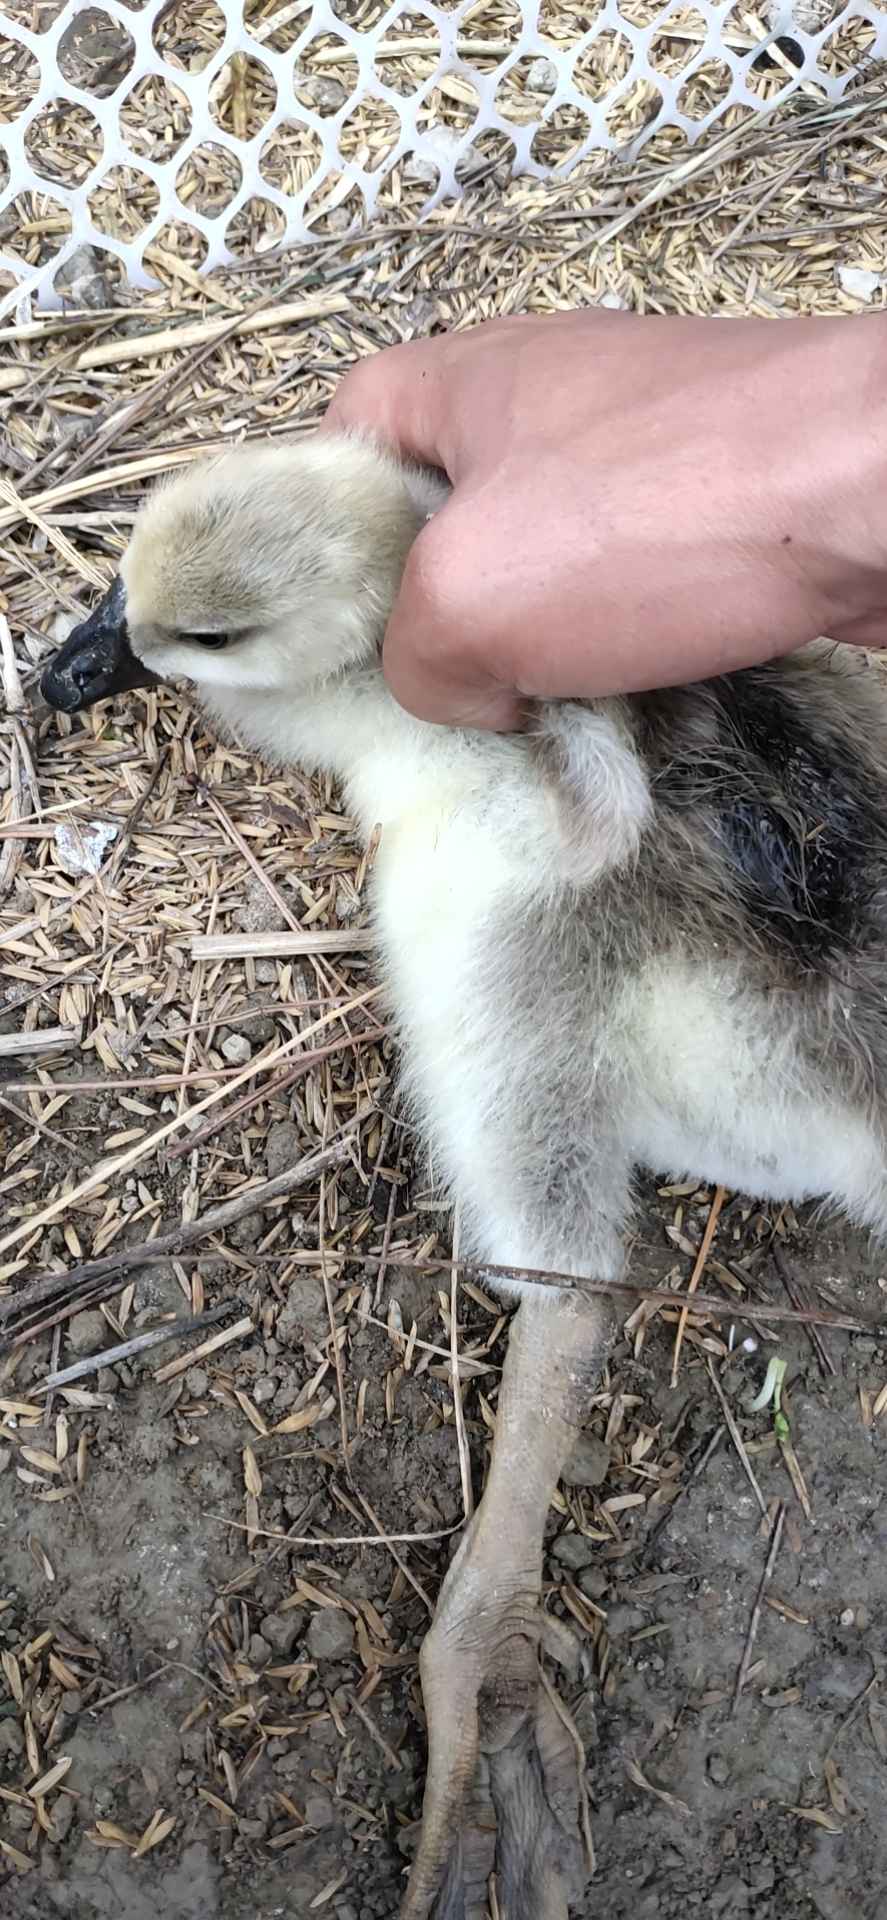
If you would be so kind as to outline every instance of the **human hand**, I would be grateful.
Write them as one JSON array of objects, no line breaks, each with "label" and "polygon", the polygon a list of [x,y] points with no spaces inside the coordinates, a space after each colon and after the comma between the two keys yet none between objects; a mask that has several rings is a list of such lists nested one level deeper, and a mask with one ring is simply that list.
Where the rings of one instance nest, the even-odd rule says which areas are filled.
[{"label": "human hand", "polygon": [[470,331],[410,343],[362,361],[343,379],[326,417],[328,427],[360,429],[450,476],[455,491],[412,548],[383,649],[386,677],[400,703],[424,719],[505,730],[520,725],[523,699],[628,692],[705,677],[786,653],[820,634],[872,646],[887,644],[887,313],[859,319],[724,320],[650,317],[600,310],[488,322]]}]

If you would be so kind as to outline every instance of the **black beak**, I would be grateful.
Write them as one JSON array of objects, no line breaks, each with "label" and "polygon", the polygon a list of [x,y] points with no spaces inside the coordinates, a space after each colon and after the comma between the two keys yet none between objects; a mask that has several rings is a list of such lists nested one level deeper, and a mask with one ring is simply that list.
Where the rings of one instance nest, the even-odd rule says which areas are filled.
[{"label": "black beak", "polygon": [[40,683],[42,695],[52,708],[69,714],[84,710],[104,698],[136,687],[157,685],[159,678],[140,662],[131,650],[125,615],[126,595],[122,580],[119,576],[89,618],[78,626],[44,669]]}]

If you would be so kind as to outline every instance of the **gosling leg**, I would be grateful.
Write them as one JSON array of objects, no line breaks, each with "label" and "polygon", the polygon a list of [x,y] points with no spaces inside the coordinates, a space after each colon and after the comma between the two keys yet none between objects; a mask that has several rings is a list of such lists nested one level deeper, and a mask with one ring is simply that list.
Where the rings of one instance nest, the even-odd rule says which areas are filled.
[{"label": "gosling leg", "polygon": [[582,1422],[610,1340],[611,1314],[605,1301],[542,1292],[525,1297],[512,1325],[487,1486],[481,1503],[449,1570],[419,1660],[428,1725],[429,1756],[420,1840],[400,1920],[482,1920],[488,1876],[495,1867],[502,1920],[564,1920],[584,1878],[578,1816],[579,1800],[576,1749],[539,1680],[539,1643],[557,1623],[544,1620],[540,1604],[543,1530],[558,1476]]}]

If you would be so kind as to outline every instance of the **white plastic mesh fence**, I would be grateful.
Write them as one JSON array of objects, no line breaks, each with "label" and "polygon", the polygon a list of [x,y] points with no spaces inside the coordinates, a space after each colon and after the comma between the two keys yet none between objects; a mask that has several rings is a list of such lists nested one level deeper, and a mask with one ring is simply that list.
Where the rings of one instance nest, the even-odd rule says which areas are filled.
[{"label": "white plastic mesh fence", "polygon": [[675,144],[692,141],[722,117],[761,112],[796,90],[819,99],[839,99],[861,76],[876,77],[887,54],[887,7],[864,0],[693,0],[456,0],[163,0],[103,0],[100,7],[55,0],[0,0],[0,301],[56,306],[85,286],[83,261],[101,259],[136,288],[154,284],[151,262],[174,254],[191,272],[364,222],[380,204],[416,218],[487,163],[544,176],[594,156],[604,172],[607,154],[628,155],[664,129]]}]

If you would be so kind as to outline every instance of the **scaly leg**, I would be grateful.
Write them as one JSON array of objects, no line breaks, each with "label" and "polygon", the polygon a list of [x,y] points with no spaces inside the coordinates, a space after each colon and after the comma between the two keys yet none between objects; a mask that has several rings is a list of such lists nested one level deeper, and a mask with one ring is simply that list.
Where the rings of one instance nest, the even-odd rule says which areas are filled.
[{"label": "scaly leg", "polygon": [[524,1298],[513,1323],[500,1393],[490,1472],[483,1500],[447,1574],[419,1663],[428,1724],[429,1756],[420,1840],[400,1920],[481,1920],[489,1873],[496,1867],[502,1920],[564,1920],[583,1878],[578,1828],[578,1787],[574,1744],[539,1681],[539,1647],[548,1627],[539,1606],[544,1525],[559,1474],[587,1410],[610,1336],[611,1312],[602,1300],[540,1289]]}]

